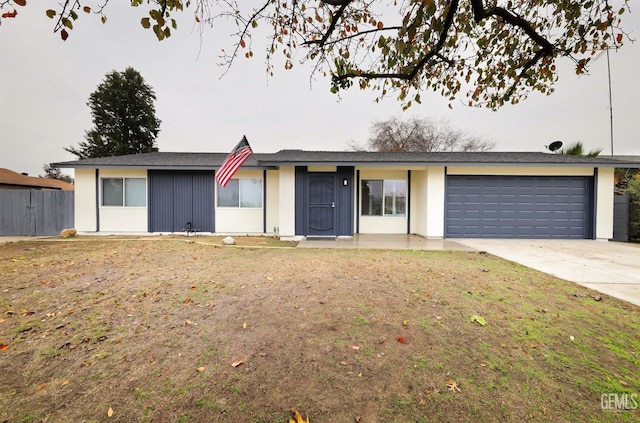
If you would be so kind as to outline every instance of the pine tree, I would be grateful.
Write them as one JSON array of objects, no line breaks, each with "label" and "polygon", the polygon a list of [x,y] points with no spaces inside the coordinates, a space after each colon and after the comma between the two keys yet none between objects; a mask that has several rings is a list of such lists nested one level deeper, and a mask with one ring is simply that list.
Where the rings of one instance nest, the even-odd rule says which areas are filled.
[{"label": "pine tree", "polygon": [[156,118],[154,102],[156,98],[153,88],[146,83],[138,71],[130,67],[123,72],[114,71],[107,74],[104,80],[90,96],[87,104],[90,108],[94,127],[85,133],[85,141],[81,142],[78,148],[72,146],[64,149],[81,159],[132,154],[157,151],[156,141],[161,121]]}]

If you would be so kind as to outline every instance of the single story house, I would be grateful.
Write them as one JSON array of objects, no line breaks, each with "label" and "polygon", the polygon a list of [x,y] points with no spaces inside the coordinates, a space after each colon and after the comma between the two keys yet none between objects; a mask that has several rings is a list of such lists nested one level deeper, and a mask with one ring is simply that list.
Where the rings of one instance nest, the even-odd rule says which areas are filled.
[{"label": "single story house", "polygon": [[132,232],[171,233],[184,231],[188,227],[207,233],[228,234],[276,234],[284,238],[352,236],[356,234],[416,234],[429,238],[516,238],[611,239],[613,234],[614,167],[624,167],[625,163],[605,157],[594,158],[534,152],[476,152],[398,153],[283,150],[275,153],[255,154],[245,163],[225,188],[215,184],[214,175],[226,158],[227,153],[183,153],[159,152],[52,163],[52,166],[75,169],[75,228],[83,232]]}]

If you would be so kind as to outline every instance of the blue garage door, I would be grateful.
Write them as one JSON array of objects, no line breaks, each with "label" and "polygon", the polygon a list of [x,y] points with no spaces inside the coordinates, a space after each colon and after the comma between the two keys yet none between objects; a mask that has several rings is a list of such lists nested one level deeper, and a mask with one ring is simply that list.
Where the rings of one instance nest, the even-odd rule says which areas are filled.
[{"label": "blue garage door", "polygon": [[448,175],[447,182],[445,228],[445,236],[449,238],[540,238],[587,239],[592,237],[593,177],[538,177],[516,176],[466,176]]}]

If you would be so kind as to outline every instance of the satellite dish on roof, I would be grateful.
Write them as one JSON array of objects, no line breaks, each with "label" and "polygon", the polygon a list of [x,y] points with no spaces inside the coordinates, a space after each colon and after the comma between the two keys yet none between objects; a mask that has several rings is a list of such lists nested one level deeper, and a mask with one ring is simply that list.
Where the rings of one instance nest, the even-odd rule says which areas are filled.
[{"label": "satellite dish on roof", "polygon": [[555,141],[550,144],[551,145],[546,146],[546,147],[549,151],[554,152],[558,150],[562,147],[563,143],[560,141]]}]

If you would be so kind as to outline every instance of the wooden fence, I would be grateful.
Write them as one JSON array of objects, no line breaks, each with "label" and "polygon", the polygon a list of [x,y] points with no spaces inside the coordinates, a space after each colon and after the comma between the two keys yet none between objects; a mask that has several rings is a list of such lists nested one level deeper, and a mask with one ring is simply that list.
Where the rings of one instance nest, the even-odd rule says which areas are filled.
[{"label": "wooden fence", "polygon": [[62,229],[74,227],[74,191],[44,190],[0,190],[0,236],[42,236],[59,234]]}]

